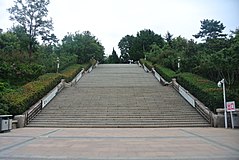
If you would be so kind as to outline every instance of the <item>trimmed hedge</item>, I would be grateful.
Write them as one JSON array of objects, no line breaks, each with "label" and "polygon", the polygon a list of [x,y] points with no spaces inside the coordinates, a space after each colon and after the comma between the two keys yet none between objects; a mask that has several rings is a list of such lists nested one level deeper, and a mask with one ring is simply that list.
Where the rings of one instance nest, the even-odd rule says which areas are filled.
[{"label": "trimmed hedge", "polygon": [[46,74],[42,76],[41,76],[35,81],[30,82],[18,89],[13,92],[6,93],[3,97],[4,101],[8,103],[9,107],[9,113],[14,115],[18,114],[22,114],[25,111],[32,105],[38,101],[40,99],[52,89],[54,88],[56,84],[57,84],[61,81],[62,77],[62,75],[60,74],[50,73],[52,74]]},{"label": "trimmed hedge", "polygon": [[210,110],[215,112],[217,108],[222,108],[223,106],[222,88],[218,88],[216,83],[199,76],[191,73],[182,73],[178,75],[177,80],[179,83],[181,85],[186,89],[192,94],[205,104],[206,106],[210,108]]},{"label": "trimmed hedge", "polygon": [[141,58],[139,62],[143,65],[143,64],[150,70],[152,70],[153,67],[166,81],[170,82],[173,79],[171,78],[176,78],[177,74],[172,70],[168,68],[164,67],[161,67],[163,66],[157,64],[155,65],[151,64],[153,63],[146,60],[142,59]]},{"label": "trimmed hedge", "polygon": [[82,69],[83,68],[82,65],[78,64],[73,64],[75,65],[72,65],[66,68],[65,70],[61,71],[61,73],[66,82],[69,82],[73,80],[74,78]]},{"label": "trimmed hedge", "polygon": [[153,67],[153,66],[152,62],[147,61],[147,60],[142,59],[141,58],[139,62],[140,62],[142,66],[143,64],[151,71]]},{"label": "trimmed hedge", "polygon": [[95,59],[91,59],[89,63],[85,64],[82,65],[85,71],[87,71],[91,66],[95,66],[97,62]]},{"label": "trimmed hedge", "polygon": [[159,65],[154,65],[154,68],[157,72],[158,73],[163,77],[166,81],[171,82],[174,77],[175,79],[177,75],[176,72],[175,72],[172,70],[168,68],[163,67]]},{"label": "trimmed hedge", "polygon": [[84,64],[85,65],[75,64],[68,67],[60,73],[51,73],[45,74],[41,76],[36,80],[28,83],[24,85],[18,89],[7,93],[2,96],[4,102],[6,102],[9,107],[7,112],[10,114],[14,115],[21,114],[31,107],[34,104],[44,96],[58,84],[63,78],[67,80],[65,81],[68,82],[72,80],[80,71],[83,67],[89,68],[92,65],[93,61],[92,63]]}]

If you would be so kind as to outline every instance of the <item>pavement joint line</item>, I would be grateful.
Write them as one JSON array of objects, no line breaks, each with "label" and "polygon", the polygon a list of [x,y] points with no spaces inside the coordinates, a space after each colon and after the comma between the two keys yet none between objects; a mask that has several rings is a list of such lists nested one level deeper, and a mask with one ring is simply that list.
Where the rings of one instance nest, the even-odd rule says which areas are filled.
[{"label": "pavement joint line", "polygon": [[225,144],[217,142],[217,141],[211,139],[197,134],[186,130],[184,129],[179,129],[184,132],[195,136],[208,142],[216,146],[223,147],[221,148],[229,149],[235,151],[239,153],[239,149],[237,149]]},{"label": "pavement joint line", "polygon": [[184,138],[191,139],[189,138],[194,138],[194,136],[172,136],[156,137],[112,137],[106,136],[108,137],[104,136],[106,137],[99,137],[83,136],[48,136],[48,138],[59,139],[171,139]]},{"label": "pavement joint line", "polygon": [[55,129],[55,130],[45,133],[39,136],[33,136],[35,137],[31,136],[3,136],[6,137],[18,137],[31,138],[24,141],[11,145],[8,145],[7,147],[0,149],[0,153],[6,151],[6,150],[10,151],[9,150],[23,145],[39,138],[43,137],[47,137],[51,134],[55,133],[60,130],[62,129]]},{"label": "pavement joint line", "polygon": [[8,150],[9,152],[9,150],[23,145],[27,143],[36,139],[36,137],[32,137],[32,138],[26,140],[12,145],[10,145],[4,148],[0,149],[0,153],[5,151]]},{"label": "pavement joint line", "polygon": [[[99,157],[101,158],[89,157],[76,156],[72,157],[68,156],[63,157],[53,156],[39,156],[34,157],[32,156],[28,157],[24,156],[18,157],[11,156],[13,157],[8,157],[0,156],[0,159],[17,160],[208,160],[209,157],[207,156],[191,156],[173,157],[149,157],[145,158],[135,157]],[[210,160],[238,160],[238,157],[236,156],[214,156],[210,157]]]},{"label": "pavement joint line", "polygon": [[50,131],[39,136],[40,137],[48,137],[48,136],[53,134],[61,130],[62,129],[56,129],[52,131]]},{"label": "pavement joint line", "polygon": [[12,135],[13,136],[9,135],[4,135],[2,136],[1,134],[0,139],[1,137],[6,138],[10,138],[8,137],[13,138],[30,138],[34,136],[26,136],[14,135],[16,136]]}]

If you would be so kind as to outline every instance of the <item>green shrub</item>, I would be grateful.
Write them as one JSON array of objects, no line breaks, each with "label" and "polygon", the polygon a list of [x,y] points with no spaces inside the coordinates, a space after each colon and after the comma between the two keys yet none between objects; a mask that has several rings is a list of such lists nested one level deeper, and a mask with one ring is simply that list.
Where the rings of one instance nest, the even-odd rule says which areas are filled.
[{"label": "green shrub", "polygon": [[[8,111],[9,110],[8,104],[5,103],[5,102],[2,102],[2,100],[0,100],[0,115],[8,115],[10,113]],[[1,98],[0,98],[1,99]]]},{"label": "green shrub", "polygon": [[168,68],[163,67],[159,65],[154,65],[154,68],[158,74],[159,73],[166,81],[170,82],[172,79],[172,78],[176,78],[176,72],[175,72],[172,70]]},{"label": "green shrub", "polygon": [[[2,96],[2,101],[0,101],[0,105],[0,106],[4,106],[0,108],[0,113],[9,113],[14,115],[21,114],[26,111],[30,107],[44,96],[51,90],[60,82],[62,78],[66,79],[66,83],[72,80],[80,71],[84,66],[87,70],[92,64],[95,64],[95,61],[92,60],[91,63],[85,64],[84,65],[76,64],[72,65],[64,70],[60,73],[59,74],[55,73],[48,73],[43,75],[39,77],[34,81],[28,83],[16,90],[11,90]],[[4,88],[2,83],[0,83],[0,89]],[[5,103],[1,103],[2,102],[7,102]]]},{"label": "green shrub", "polygon": [[153,66],[152,62],[142,59],[141,58],[139,62],[140,62],[142,66],[143,64],[151,71],[153,67]]},{"label": "green shrub", "polygon": [[206,79],[194,74],[190,73],[182,73],[178,75],[177,80],[179,83],[181,85],[196,97],[201,101],[208,107],[210,108],[210,110],[216,112],[214,111],[218,108],[222,108],[223,106],[222,88],[218,88],[216,83]]},{"label": "green shrub", "polygon": [[140,59],[139,62],[142,66],[143,64],[143,59]]},{"label": "green shrub", "polygon": [[74,78],[82,69],[83,68],[82,65],[78,64],[74,64],[76,65],[72,65],[66,68],[65,70],[61,71],[61,73],[63,76],[63,78],[67,81],[65,82],[69,82],[73,80]]},{"label": "green shrub", "polygon": [[95,59],[91,59],[90,62],[82,65],[85,71],[87,71],[90,67],[95,65],[97,62]]},{"label": "green shrub", "polygon": [[11,88],[10,87],[9,83],[3,81],[2,83],[0,80],[0,115],[7,114],[9,114],[8,109],[9,111],[9,107],[7,103],[5,103],[7,102],[3,100],[2,96],[6,94],[8,92],[14,90]]},{"label": "green shrub", "polygon": [[3,100],[8,103],[9,109],[9,113],[14,115],[21,114],[28,109],[29,109],[29,107],[35,103],[40,99],[52,89],[59,83],[62,77],[62,75],[60,74],[56,74],[50,73],[52,74],[46,74],[42,76],[41,76],[35,81],[30,82],[25,85],[21,87],[17,90],[9,92],[3,95]]}]

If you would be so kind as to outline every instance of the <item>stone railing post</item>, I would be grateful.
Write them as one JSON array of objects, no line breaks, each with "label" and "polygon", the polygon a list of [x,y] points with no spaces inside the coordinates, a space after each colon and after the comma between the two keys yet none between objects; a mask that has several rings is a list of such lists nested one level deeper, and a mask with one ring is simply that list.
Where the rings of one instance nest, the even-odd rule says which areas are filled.
[{"label": "stone railing post", "polygon": [[17,128],[23,128],[25,126],[25,122],[26,118],[25,115],[16,115],[14,118],[14,120],[17,120]]},{"label": "stone railing post", "polygon": [[172,80],[172,84],[173,88],[175,88],[178,92],[179,90],[179,85],[176,81],[176,78],[173,78]]}]

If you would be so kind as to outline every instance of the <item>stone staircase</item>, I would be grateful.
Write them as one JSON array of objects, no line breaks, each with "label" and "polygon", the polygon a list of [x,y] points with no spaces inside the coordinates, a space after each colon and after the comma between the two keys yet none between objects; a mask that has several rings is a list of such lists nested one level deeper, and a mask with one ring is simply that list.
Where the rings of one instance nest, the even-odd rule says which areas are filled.
[{"label": "stone staircase", "polygon": [[171,86],[163,86],[149,73],[145,73],[143,69],[133,64],[130,65],[126,64],[106,64],[104,65],[100,65],[89,74],[86,74],[75,86],[65,89],[45,107],[39,115],[33,119],[28,126],[31,127],[206,127],[210,126],[195,109],[188,104]]}]

